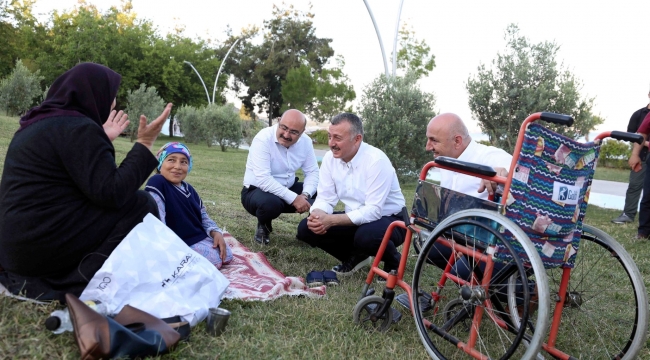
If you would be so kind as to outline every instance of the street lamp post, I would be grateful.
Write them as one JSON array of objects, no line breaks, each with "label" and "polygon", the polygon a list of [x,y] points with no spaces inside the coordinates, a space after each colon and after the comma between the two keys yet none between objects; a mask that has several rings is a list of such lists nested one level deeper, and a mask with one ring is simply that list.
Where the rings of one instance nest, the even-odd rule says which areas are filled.
[{"label": "street lamp post", "polygon": [[[383,60],[385,72],[386,77],[389,77],[389,73],[387,63],[386,56],[383,44],[379,30],[373,14],[369,4],[367,0],[363,0],[366,7],[373,23],[379,42]],[[397,40],[402,7],[405,0],[401,0],[400,3],[397,16],[396,26],[393,45],[393,76],[397,75],[396,74],[396,60]]]},{"label": "street lamp post", "polygon": [[207,88],[200,74],[192,64],[188,61],[184,61],[184,63],[189,65],[192,68],[199,78],[203,86],[206,93],[207,101],[208,101],[208,105],[211,104],[210,98],[209,95]]},{"label": "street lamp post", "polygon": [[226,54],[220,65],[218,72],[216,76],[214,85],[213,90],[212,102],[214,103],[217,84],[218,79],[223,66],[226,61],[226,60],[232,49],[233,49],[240,39],[237,39],[230,48]]}]

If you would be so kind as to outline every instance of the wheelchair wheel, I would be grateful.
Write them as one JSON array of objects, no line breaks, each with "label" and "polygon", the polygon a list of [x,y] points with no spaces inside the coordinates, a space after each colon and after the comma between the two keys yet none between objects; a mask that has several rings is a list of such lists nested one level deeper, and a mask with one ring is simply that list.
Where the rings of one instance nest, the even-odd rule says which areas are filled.
[{"label": "wheelchair wheel", "polygon": [[[583,359],[634,359],[645,345],[648,323],[648,301],[644,282],[636,265],[631,257],[619,243],[606,233],[596,228],[585,224],[574,267],[571,271],[567,293],[556,342],[556,348],[576,358]],[[563,268],[546,269],[551,293],[557,302]],[[517,314],[513,314],[513,322],[518,326],[522,323]],[[515,292],[509,289],[509,294]]]},{"label": "wheelchair wheel", "polygon": [[[424,313],[415,305],[414,317],[419,335],[429,355],[435,359],[462,359],[483,357],[493,359],[531,359],[536,357],[548,324],[548,285],[543,265],[535,247],[522,230],[504,216],[488,210],[472,209],[456,213],[444,220],[435,228],[423,247],[415,266],[412,286],[413,304],[420,304],[421,292],[431,294],[435,311]],[[507,311],[508,299],[508,279],[514,276],[519,283],[521,291],[517,296],[522,308],[520,321],[529,322],[530,288],[537,288],[536,292],[541,295],[537,311],[545,317],[537,316],[534,326],[543,330],[532,333],[514,325]],[[497,258],[491,255],[496,248],[475,240],[484,238],[487,232],[501,255],[507,256]],[[437,256],[443,243],[454,246],[455,252],[453,257]],[[466,283],[442,278],[446,272],[440,266],[446,266],[451,272],[470,282]],[[527,255],[527,261],[522,260],[516,253],[513,245],[507,238],[514,239]],[[486,271],[487,262],[478,258],[485,253],[494,267],[491,277]],[[462,247],[476,251],[476,253],[462,254]],[[464,276],[460,266],[467,266],[468,271]],[[463,234],[458,234],[456,229],[464,229]],[[449,259],[457,259],[455,264],[450,264]]]},{"label": "wheelchair wheel", "polygon": [[392,312],[390,307],[386,313],[381,315],[374,314],[381,306],[384,302],[384,299],[378,296],[366,296],[359,301],[355,306],[353,313],[354,322],[369,330],[379,331],[383,332],[388,330],[392,323]]}]

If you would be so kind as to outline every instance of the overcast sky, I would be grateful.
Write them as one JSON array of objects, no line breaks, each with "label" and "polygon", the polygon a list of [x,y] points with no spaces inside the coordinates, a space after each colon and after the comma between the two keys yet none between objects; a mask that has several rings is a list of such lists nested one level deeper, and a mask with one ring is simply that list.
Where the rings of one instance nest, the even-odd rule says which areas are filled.
[{"label": "overcast sky", "polygon": [[[476,73],[480,63],[490,64],[497,54],[505,50],[504,31],[509,23],[517,23],[522,33],[534,42],[554,41],[561,46],[558,59],[583,82],[582,95],[596,98],[594,110],[607,120],[598,130],[625,130],[631,113],[647,104],[650,90],[650,37],[650,0],[624,1],[549,0],[545,1],[442,1],[404,0],[401,19],[412,25],[417,37],[426,41],[436,58],[436,67],[428,77],[420,81],[422,88],[436,95],[435,111],[457,113],[465,120],[472,131],[479,129],[469,110],[465,85],[469,76]],[[345,56],[345,69],[360,99],[364,87],[384,70],[379,43],[363,0],[314,0],[312,9],[317,36],[333,39],[332,46],[336,53]],[[164,33],[178,24],[186,26],[186,35],[223,41],[227,24],[237,33],[248,24],[260,24],[271,17],[273,1],[255,0],[208,1],[194,0],[133,0],[134,11],[141,17],[148,18]],[[387,58],[391,56],[399,0],[368,0],[380,30]],[[78,0],[37,0],[35,12],[46,14],[54,9],[65,10],[72,8]],[[87,0],[104,10],[113,5],[119,5],[120,0]],[[285,1],[303,9],[307,8],[307,1]],[[202,74],[207,83],[213,83],[215,74]]]}]

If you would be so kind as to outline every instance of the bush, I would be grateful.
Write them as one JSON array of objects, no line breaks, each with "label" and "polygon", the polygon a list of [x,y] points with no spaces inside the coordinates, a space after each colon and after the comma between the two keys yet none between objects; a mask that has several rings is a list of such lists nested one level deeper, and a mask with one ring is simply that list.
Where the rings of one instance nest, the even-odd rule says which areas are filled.
[{"label": "bush", "polygon": [[631,153],[632,148],[632,144],[628,142],[611,139],[606,139],[603,143],[601,147],[599,161],[599,165],[607,167],[621,168],[626,169],[629,167],[627,161]]},{"label": "bush", "polygon": [[231,104],[220,106],[215,104],[211,104],[200,111],[206,131],[206,135],[209,147],[215,143],[219,145],[224,152],[229,148],[238,148],[242,138],[241,123],[239,115]]},{"label": "bush", "polygon": [[0,108],[4,108],[8,116],[17,116],[21,115],[34,105],[34,98],[41,96],[40,82],[43,78],[40,74],[40,69],[33,73],[23,65],[22,61],[18,59],[15,67],[11,74],[6,78],[0,81]]},{"label": "bush", "polygon": [[186,142],[197,144],[202,141],[206,140],[206,130],[201,118],[199,109],[185,105],[180,108],[176,113],[176,117],[182,133]]},{"label": "bush", "polygon": [[435,114],[433,110],[435,99],[433,95],[422,91],[417,84],[417,78],[414,73],[410,73],[403,77],[395,77],[387,78],[383,75],[376,79],[365,89],[361,102],[361,115],[364,125],[364,141],[382,150],[387,155],[395,169],[400,180],[409,180],[418,176],[420,167],[431,156],[426,154],[425,146],[426,136],[426,127],[429,121]]},{"label": "bush", "polygon": [[328,131],[321,129],[316,131],[315,131],[308,135],[318,144],[328,144],[328,139],[329,141],[328,135]]},{"label": "bush", "polygon": [[131,141],[134,141],[137,137],[140,115],[143,115],[147,117],[147,121],[150,122],[157,118],[163,110],[165,106],[165,102],[158,95],[155,87],[151,87],[147,88],[145,84],[140,84],[139,88],[133,91],[129,90],[127,93],[127,98],[128,104],[126,108],[126,113],[129,114],[130,123],[127,130],[131,135]]},{"label": "bush", "polygon": [[250,145],[252,141],[259,131],[265,127],[266,127],[266,123],[264,121],[260,121],[254,119],[250,120],[241,120],[242,137],[245,142]]}]

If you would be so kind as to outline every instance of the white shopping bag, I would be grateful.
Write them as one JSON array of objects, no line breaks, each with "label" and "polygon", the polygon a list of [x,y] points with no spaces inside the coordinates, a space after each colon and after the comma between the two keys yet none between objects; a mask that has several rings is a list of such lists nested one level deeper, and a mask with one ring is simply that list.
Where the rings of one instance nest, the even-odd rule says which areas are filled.
[{"label": "white shopping bag", "polygon": [[164,318],[179,315],[193,327],[207,317],[209,307],[218,307],[229,282],[209,261],[186,245],[173,231],[151,214],[147,214],[142,223],[138,224],[115,249],[89,283],[81,295],[80,300],[98,300],[106,304],[109,313],[117,313],[127,304],[160,318]]}]

